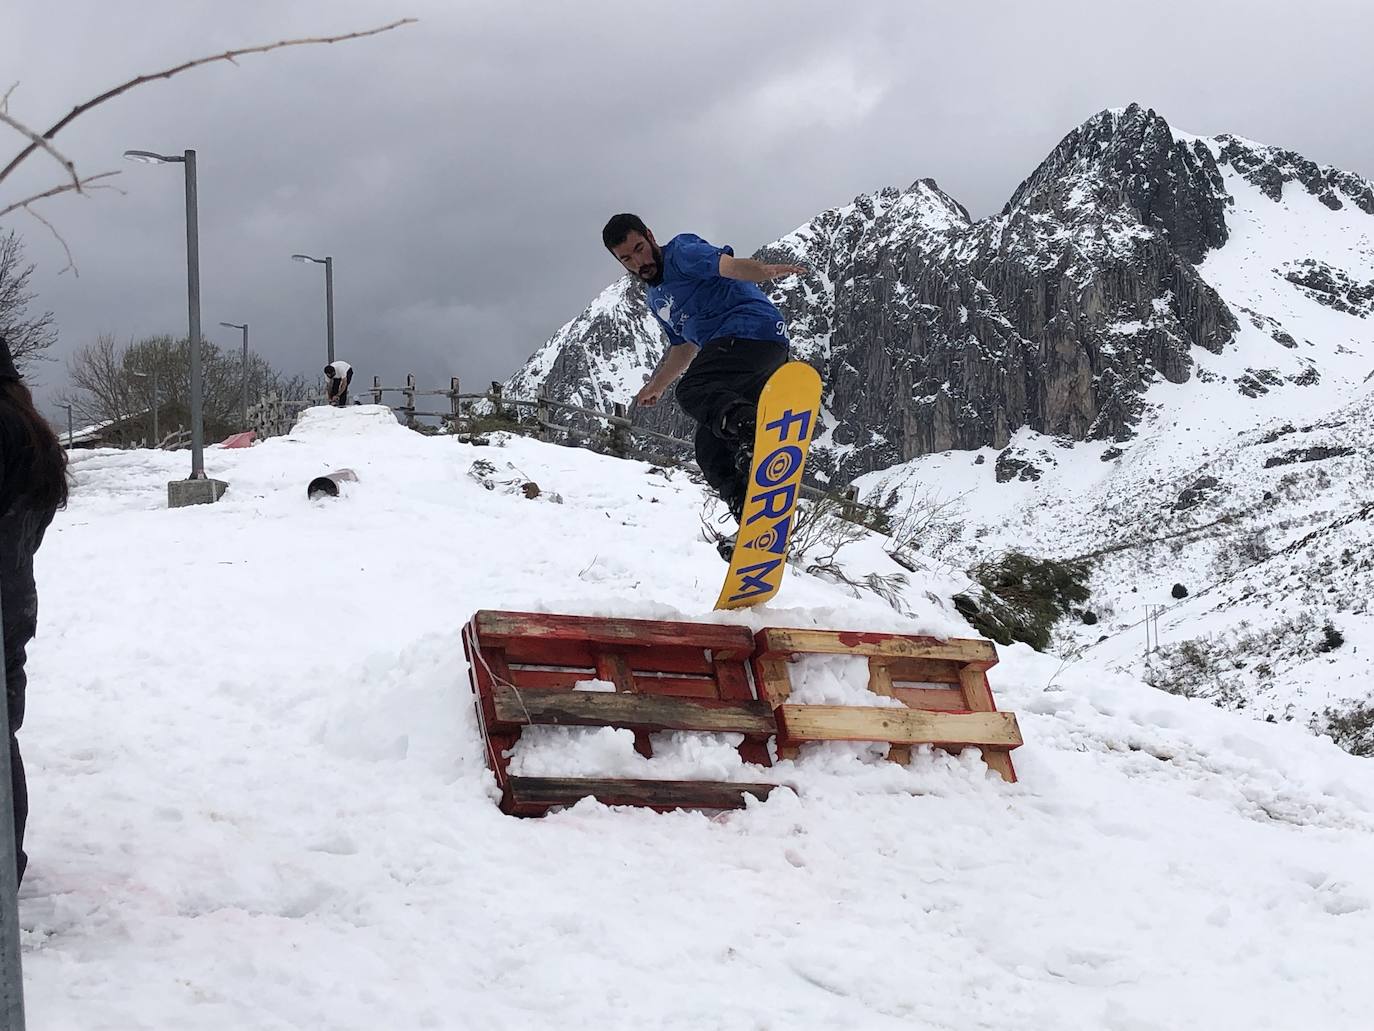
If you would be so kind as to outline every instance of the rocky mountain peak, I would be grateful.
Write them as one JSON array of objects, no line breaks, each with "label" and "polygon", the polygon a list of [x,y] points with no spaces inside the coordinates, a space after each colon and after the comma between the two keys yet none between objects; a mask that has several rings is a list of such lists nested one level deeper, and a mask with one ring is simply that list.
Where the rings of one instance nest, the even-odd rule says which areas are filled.
[{"label": "rocky mountain peak", "polygon": [[1227,238],[1225,211],[1228,197],[1216,159],[1203,141],[1178,139],[1166,120],[1151,109],[1132,104],[1126,108],[1101,111],[1068,134],[1029,178],[1020,185],[1002,212],[1006,217],[1018,210],[1051,211],[1074,220],[1095,215],[1088,207],[1113,209],[1126,206],[1142,226],[1158,231],[1183,258],[1196,264],[1208,250],[1222,246]]},{"label": "rocky mountain peak", "polygon": [[[1300,155],[1233,137],[1203,138],[1176,131],[1156,111],[1136,104],[1100,112],[1066,135],[1015,192],[1001,213],[977,222],[930,178],[869,193],[825,211],[756,253],[756,257],[805,265],[808,273],[774,283],[771,295],[787,319],[795,356],[816,365],[826,385],[824,432],[813,451],[818,479],[836,481],[933,452],[991,446],[1002,450],[1022,426],[1067,440],[1129,440],[1146,410],[1146,394],[1155,382],[1183,383],[1194,376],[1195,352],[1222,353],[1241,331],[1237,316],[1199,264],[1234,277],[1245,273],[1242,253],[1216,264],[1235,226],[1247,225],[1247,241],[1265,237],[1255,219],[1318,217],[1288,204],[1269,213],[1236,203],[1231,191],[1244,179],[1277,200],[1296,182],[1332,210],[1353,206],[1374,214],[1374,187],[1356,175],[1309,162]],[[664,351],[663,339],[637,292],[621,283],[561,330],[511,382],[526,393],[538,387],[588,405],[629,398]],[[1231,294],[1239,313],[1284,349],[1299,345],[1264,308],[1274,289],[1299,291],[1341,314],[1362,317],[1374,306],[1374,282],[1361,264],[1366,245],[1354,239],[1345,257],[1304,264],[1285,253],[1255,272],[1265,283]],[[681,434],[691,429],[669,404],[641,414],[647,425]],[[1301,385],[1317,378],[1308,370],[1278,382]],[[1275,238],[1303,242],[1303,231],[1289,226]],[[1277,361],[1267,355],[1254,368],[1267,369]]]}]

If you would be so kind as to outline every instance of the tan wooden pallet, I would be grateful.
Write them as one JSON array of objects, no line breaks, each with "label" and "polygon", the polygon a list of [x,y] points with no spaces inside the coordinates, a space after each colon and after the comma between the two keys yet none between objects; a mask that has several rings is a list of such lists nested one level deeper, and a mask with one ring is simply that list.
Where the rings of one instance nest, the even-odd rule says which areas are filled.
[{"label": "tan wooden pallet", "polygon": [[[890,760],[907,763],[912,745],[929,744],[954,750],[972,746],[980,748],[987,765],[1010,783],[1017,779],[1010,752],[1023,743],[1014,713],[998,712],[985,672],[998,662],[994,644],[984,640],[932,638],[906,635],[775,628],[766,628],[755,634],[753,665],[755,684],[761,698],[773,707],[778,722],[777,753],[783,758],[795,757],[801,744],[812,741],[847,740],[888,742]],[[867,658],[870,691],[902,701],[904,708],[800,705],[791,703],[791,662],[804,655],[848,655]]]}]

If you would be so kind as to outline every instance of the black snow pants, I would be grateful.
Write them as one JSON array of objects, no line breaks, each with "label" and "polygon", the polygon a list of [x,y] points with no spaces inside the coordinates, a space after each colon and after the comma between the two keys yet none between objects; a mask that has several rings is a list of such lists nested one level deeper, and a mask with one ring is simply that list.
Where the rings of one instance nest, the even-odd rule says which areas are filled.
[{"label": "black snow pants", "polygon": [[724,413],[743,402],[755,407],[764,386],[771,374],[788,361],[788,347],[784,342],[723,338],[708,342],[692,362],[676,389],[678,404],[699,424],[695,436],[696,459],[709,485],[733,511],[742,506],[745,492],[747,469],[740,469],[737,457],[741,447],[752,447],[753,439],[741,440],[721,424]]}]

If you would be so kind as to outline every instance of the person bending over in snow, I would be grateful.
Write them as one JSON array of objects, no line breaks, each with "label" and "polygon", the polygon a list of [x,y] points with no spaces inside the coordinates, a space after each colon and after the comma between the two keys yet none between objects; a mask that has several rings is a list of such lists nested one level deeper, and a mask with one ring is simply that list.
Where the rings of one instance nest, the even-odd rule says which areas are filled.
[{"label": "person bending over in snow", "polygon": [[25,713],[26,672],[26,646],[35,635],[37,623],[37,594],[33,572],[33,558],[57,509],[66,505],[68,486],[66,474],[67,457],[52,429],[35,409],[29,389],[22,382],[4,338],[0,336],[0,622],[3,633],[3,661],[10,735],[9,742],[17,870],[21,881],[28,859],[22,847],[28,807],[25,773],[16,737]]},{"label": "person bending over in snow", "polygon": [[[768,377],[788,360],[789,343],[784,319],[757,284],[806,271],[803,266],[767,263],[734,257],[731,247],[717,247],[692,234],[679,234],[661,248],[643,221],[634,214],[615,214],[603,228],[603,243],[616,259],[647,286],[648,307],[665,331],[670,345],[662,361],[634,399],[638,405],[654,406],[677,378],[676,398],[682,409],[696,421],[695,446],[697,462],[705,477],[737,522],[741,520],[754,439],[757,402]],[[733,537],[721,543],[732,547]]]},{"label": "person bending over in snow", "polygon": [[327,396],[329,405],[342,407],[347,405],[347,391],[353,375],[352,367],[346,362],[342,361],[336,361],[324,367],[324,374],[328,377]]}]

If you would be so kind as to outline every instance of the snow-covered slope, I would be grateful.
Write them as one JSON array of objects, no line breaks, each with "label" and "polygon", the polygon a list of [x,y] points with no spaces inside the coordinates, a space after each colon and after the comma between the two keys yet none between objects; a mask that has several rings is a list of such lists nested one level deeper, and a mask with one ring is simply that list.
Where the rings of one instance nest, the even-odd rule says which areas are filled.
[{"label": "snow-covered slope", "polygon": [[[1358,645],[1374,638],[1367,610],[1371,448],[1374,444],[1374,321],[1358,290],[1339,288],[1340,283],[1374,284],[1374,198],[1343,172],[1296,165],[1297,157],[1225,136],[1211,141],[1178,133],[1180,139],[1208,146],[1222,168],[1229,238],[1198,265],[1198,274],[1224,297],[1241,320],[1234,340],[1217,353],[1193,352],[1194,375],[1182,384],[1160,383],[1151,388],[1137,434],[1120,444],[1077,443],[1021,430],[1006,449],[934,454],[860,480],[868,491],[901,484],[903,494],[954,497],[967,525],[942,559],[961,567],[1010,546],[1053,557],[1090,556],[1095,560],[1093,608],[1105,623],[1066,630],[1065,646],[1091,647],[1089,654],[1143,675],[1146,666],[1144,618],[1149,605],[1170,605],[1158,628],[1165,654],[1151,659],[1151,680],[1268,718],[1308,722],[1315,714],[1373,698],[1368,660]],[[1289,182],[1252,182],[1258,168],[1286,170]],[[1349,641],[1344,647],[1328,647],[1327,625]],[[1170,595],[1177,582],[1194,596],[1180,601]],[[1180,648],[1190,660],[1181,685]]]},{"label": "snow-covered slope", "polygon": [[[232,486],[217,506],[165,510],[165,481],[185,473],[184,454],[96,451],[76,458],[77,490],[40,554],[41,631],[31,650],[29,714],[22,734],[31,783],[30,868],[21,897],[30,1026],[37,1028],[988,1028],[1362,1028],[1369,1014],[1360,992],[1374,935],[1374,768],[1291,726],[1256,724],[1198,701],[1168,696],[1088,658],[1072,666],[1015,645],[990,675],[999,701],[1020,717],[1019,785],[991,778],[975,756],[919,755],[908,770],[878,761],[864,746],[824,746],[774,770],[792,788],[737,814],[657,814],[585,804],[536,822],[500,816],[477,736],[458,628],[479,607],[968,634],[947,603],[957,581],[915,576],[901,593],[906,613],[794,568],[773,606],[729,617],[710,612],[723,569],[700,533],[700,488],[641,465],[516,438],[484,448],[402,430],[383,409],[312,410],[295,433],[243,451],[208,450],[207,468]],[[359,473],[338,501],[307,502],[306,481],[339,466]],[[840,552],[851,574],[894,571],[875,539]],[[630,745],[612,735],[597,742],[597,762],[624,762]],[[484,485],[468,473],[478,459],[492,464]]]}]

